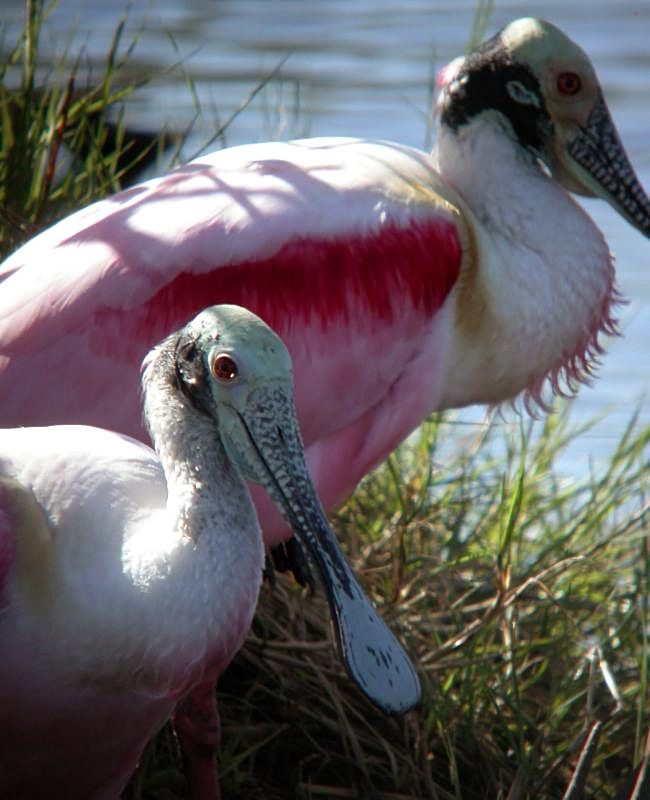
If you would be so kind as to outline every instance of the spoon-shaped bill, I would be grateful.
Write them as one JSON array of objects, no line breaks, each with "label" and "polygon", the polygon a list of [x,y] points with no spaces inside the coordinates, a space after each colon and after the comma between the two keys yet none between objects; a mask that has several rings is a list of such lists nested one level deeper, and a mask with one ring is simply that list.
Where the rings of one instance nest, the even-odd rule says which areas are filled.
[{"label": "spoon-shaped bill", "polygon": [[339,649],[348,673],[370,700],[385,712],[402,715],[419,702],[421,694],[420,683],[412,663],[400,644],[377,613],[348,565],[328,524],[322,509],[316,498],[303,495],[305,500],[301,513],[309,523],[293,529],[309,551],[319,571],[327,596]]},{"label": "spoon-shaped bill", "polygon": [[259,395],[249,404],[257,409],[273,407],[273,414],[238,415],[256,457],[255,469],[246,472],[265,487],[312,558],[320,574],[331,611],[336,638],[344,664],[350,676],[369,699],[384,712],[403,714],[419,702],[421,692],[419,680],[413,665],[405,651],[380,617],[360,586],[340,549],[323,511],[308,473],[292,400],[286,394],[276,393],[269,397],[266,389],[258,389]]},{"label": "spoon-shaped bill", "polygon": [[567,152],[573,164],[572,168],[582,183],[590,192],[608,201],[612,207],[648,238],[650,235],[650,200],[640,183],[625,151],[605,101],[601,94],[597,103],[589,116],[586,126],[581,129],[579,134],[568,143]]}]

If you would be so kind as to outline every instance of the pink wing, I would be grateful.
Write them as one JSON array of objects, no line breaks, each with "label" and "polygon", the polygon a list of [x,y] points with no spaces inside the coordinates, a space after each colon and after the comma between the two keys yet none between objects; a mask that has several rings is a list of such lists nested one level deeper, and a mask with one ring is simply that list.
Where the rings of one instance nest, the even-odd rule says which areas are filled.
[{"label": "pink wing", "polygon": [[342,499],[368,470],[389,453],[437,404],[449,326],[444,303],[459,274],[462,255],[453,209],[439,196],[440,180],[428,155],[394,144],[342,139],[323,139],[238,147],[207,156],[162,177],[123,192],[67,218],[24,246],[0,267],[0,425],[96,424],[143,438],[139,407],[139,364],[150,347],[206,306],[223,302],[242,304],[263,317],[284,339],[293,357],[298,409],[312,472],[326,507]]}]

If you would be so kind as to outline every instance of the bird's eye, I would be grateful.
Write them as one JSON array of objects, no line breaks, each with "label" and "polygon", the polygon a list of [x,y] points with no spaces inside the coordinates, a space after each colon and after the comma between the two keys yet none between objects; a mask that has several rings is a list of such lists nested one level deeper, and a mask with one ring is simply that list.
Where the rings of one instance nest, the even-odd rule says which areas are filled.
[{"label": "bird's eye", "polygon": [[574,95],[578,93],[582,87],[582,83],[579,75],[573,72],[564,72],[558,76],[556,85],[559,92],[564,95]]},{"label": "bird's eye", "polygon": [[213,359],[211,367],[213,375],[219,380],[223,382],[230,383],[236,380],[238,376],[238,368],[236,362],[228,355],[223,353],[218,355]]}]

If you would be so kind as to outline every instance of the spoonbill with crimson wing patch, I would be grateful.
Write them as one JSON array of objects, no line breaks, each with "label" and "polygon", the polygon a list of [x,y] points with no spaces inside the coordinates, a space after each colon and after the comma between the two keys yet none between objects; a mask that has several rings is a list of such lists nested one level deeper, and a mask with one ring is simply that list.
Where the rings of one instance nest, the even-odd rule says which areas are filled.
[{"label": "spoonbill with crimson wing patch", "polygon": [[[333,138],[241,146],[199,158],[165,176],[131,188],[68,217],[23,246],[0,266],[0,425],[88,423],[143,437],[137,394],[139,361],[153,344],[209,303],[232,302],[250,308],[274,328],[287,344],[294,363],[297,406],[313,481],[326,508],[336,504],[432,411],[475,403],[498,403],[524,393],[529,404],[542,399],[542,386],[573,388],[590,374],[600,335],[613,331],[614,266],[601,232],[568,192],[601,196],[647,237],[650,233],[650,205],[619,140],[590,61],[583,51],[551,24],[530,18],[517,20],[465,58],[457,59],[441,72],[436,147],[431,155],[388,142]],[[264,499],[257,498],[267,546],[287,536],[286,525]]]}]

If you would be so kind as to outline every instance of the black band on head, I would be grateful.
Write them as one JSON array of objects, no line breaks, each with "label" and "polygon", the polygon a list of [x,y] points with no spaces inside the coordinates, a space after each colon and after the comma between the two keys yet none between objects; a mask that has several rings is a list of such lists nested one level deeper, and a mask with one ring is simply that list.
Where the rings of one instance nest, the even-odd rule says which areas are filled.
[{"label": "black band on head", "polygon": [[468,56],[458,73],[444,89],[445,94],[441,116],[442,123],[456,131],[484,111],[494,110],[502,114],[510,123],[517,139],[525,147],[537,155],[543,155],[544,143],[550,136],[552,124],[546,108],[539,81],[527,65],[512,62],[503,46],[501,38],[499,34],[486,42],[474,53]]}]

